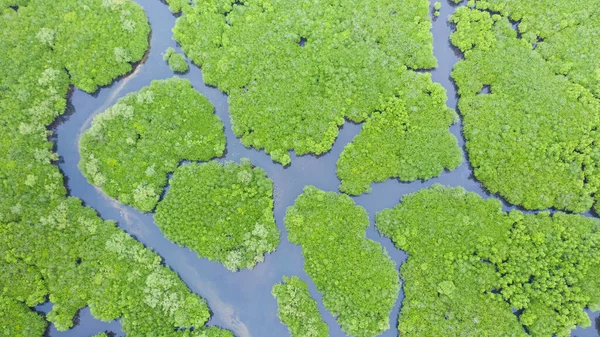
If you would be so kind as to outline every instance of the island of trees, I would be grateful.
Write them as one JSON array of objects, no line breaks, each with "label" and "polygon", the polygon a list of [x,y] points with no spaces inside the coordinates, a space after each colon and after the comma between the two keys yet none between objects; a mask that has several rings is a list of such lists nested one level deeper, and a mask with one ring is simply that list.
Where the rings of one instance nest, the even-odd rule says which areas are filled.
[{"label": "island of trees", "polygon": [[310,294],[306,283],[296,276],[288,277],[284,277],[282,283],[275,284],[272,290],[273,296],[277,299],[278,305],[278,315],[283,323],[287,325],[292,337],[329,337],[328,326],[323,320],[318,310],[317,304]]},{"label": "island of trees", "polygon": [[[424,161],[416,151],[422,150],[422,141],[409,132],[405,133],[396,126],[393,132],[410,146],[407,150],[399,151],[391,139],[375,135],[389,131],[373,127],[365,138],[385,142],[387,153],[382,151],[367,158],[364,169],[385,165],[386,160],[412,162],[399,168],[383,170],[371,176],[355,176],[343,166],[343,179],[353,180],[347,183],[363,185],[393,177],[409,179],[425,178],[439,174],[444,168],[453,169],[458,165],[456,141],[446,128],[453,122],[453,113],[439,99],[440,89],[431,89],[437,93],[430,104],[403,107],[404,101],[414,99],[410,95],[394,100],[399,88],[402,93],[413,90],[416,96],[419,89],[411,89],[417,75],[405,69],[430,69],[435,67],[428,0],[392,1],[354,0],[341,3],[333,0],[284,2],[278,1],[205,1],[191,4],[181,0],[168,0],[171,10],[182,13],[174,29],[174,36],[188,57],[203,70],[204,81],[228,94],[233,131],[246,146],[264,150],[277,162],[288,165],[291,160],[288,152],[292,150],[298,155],[310,153],[321,154],[330,150],[344,120],[363,123],[373,115],[376,120],[369,124],[379,124],[378,119],[395,118],[381,111],[386,104],[399,105],[393,109],[405,110],[413,122],[430,113],[442,118],[430,123],[421,120],[423,128],[437,137],[429,146],[435,152],[451,151],[447,156],[436,155]],[[366,152],[369,140],[362,140],[355,147]],[[426,75],[422,75],[424,86],[435,86]],[[414,169],[424,167],[424,173],[415,174]],[[369,189],[361,186],[356,193],[361,193]]]},{"label": "island of trees", "polygon": [[[452,75],[456,82],[460,96],[459,108],[464,119],[464,131],[469,157],[476,176],[491,192],[499,194],[512,204],[523,206],[528,209],[554,208],[576,212],[583,212],[591,208],[599,194],[600,178],[598,171],[600,163],[599,148],[600,104],[596,79],[592,81],[593,73],[585,64],[598,64],[599,52],[588,53],[587,43],[585,34],[576,36],[579,30],[592,30],[587,16],[591,9],[576,5],[572,2],[555,6],[511,1],[476,2],[480,8],[505,11],[509,17],[466,7],[458,9],[452,19],[457,28],[451,40],[464,54],[464,60],[457,64]],[[510,19],[521,20],[517,30],[513,29]],[[486,87],[490,93],[481,92]],[[565,30],[556,31],[559,26]],[[569,12],[569,20],[564,19]]]},{"label": "island of trees", "polygon": [[395,264],[379,243],[366,238],[365,231],[369,224],[368,216],[364,208],[355,205],[352,199],[346,195],[322,191],[312,186],[307,186],[293,205],[286,210],[285,222],[290,242],[301,245],[305,260],[304,267],[307,274],[311,277],[317,288],[323,295],[323,304],[337,319],[342,328],[348,335],[362,337],[375,336],[389,328],[389,315],[399,293],[399,279]]},{"label": "island of trees", "polygon": [[279,242],[279,234],[273,215],[273,184],[262,169],[254,167],[249,160],[243,159],[240,164],[232,163],[221,164],[215,161],[204,164],[190,164],[179,167],[175,172],[170,182],[170,188],[165,197],[158,205],[155,216],[156,223],[168,239],[196,251],[199,256],[223,263],[225,267],[233,271],[244,268],[252,268],[255,264],[264,260],[264,254],[275,250]]},{"label": "island of trees", "polygon": [[183,160],[205,161],[222,155],[225,147],[225,136],[222,122],[214,113],[214,107],[206,98],[193,89],[187,80],[173,78],[162,81],[155,81],[148,87],[124,97],[106,111],[96,116],[91,126],[82,136],[80,142],[81,159],[79,167],[90,183],[102,188],[106,194],[142,211],[148,212],[154,209],[167,182],[167,173],[173,172]]}]

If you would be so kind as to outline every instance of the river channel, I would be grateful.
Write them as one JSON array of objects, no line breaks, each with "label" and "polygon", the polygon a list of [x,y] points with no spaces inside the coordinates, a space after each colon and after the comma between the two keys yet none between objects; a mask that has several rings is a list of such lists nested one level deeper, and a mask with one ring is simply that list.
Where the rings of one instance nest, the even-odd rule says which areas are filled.
[{"label": "river channel", "polygon": [[[253,269],[232,273],[218,263],[199,258],[196,253],[175,244],[166,239],[154,223],[152,214],[143,214],[133,208],[121,205],[87,182],[77,167],[79,161],[78,142],[81,135],[89,126],[93,117],[112,105],[120,98],[150,84],[154,80],[170,78],[174,75],[162,57],[162,53],[170,46],[181,52],[180,48],[172,38],[172,30],[176,19],[169,11],[167,5],[158,0],[136,0],[146,11],[152,30],[149,56],[134,72],[92,95],[76,89],[72,94],[68,111],[55,126],[55,143],[60,159],[59,166],[63,173],[70,195],[80,198],[86,205],[95,209],[103,219],[116,221],[119,226],[161,256],[169,267],[176,271],[191,290],[206,299],[213,315],[208,324],[232,330],[237,337],[289,337],[288,329],[278,320],[276,302],[271,293],[272,286],[281,281],[283,275],[297,275],[308,283],[310,292],[317,301],[320,312],[329,326],[331,337],[345,336],[335,319],[322,305],[321,296],[303,269],[303,259],[300,247],[289,243],[283,220],[286,208],[291,206],[306,185],[313,185],[322,190],[337,191],[339,181],[336,175],[336,162],[343,148],[359,133],[361,126],[348,122],[344,124],[331,151],[322,156],[292,156],[292,164],[286,168],[274,163],[264,152],[245,148],[231,131],[227,97],[217,89],[203,84],[201,70],[193,65],[189,72],[179,77],[189,79],[194,87],[214,104],[216,113],[224,123],[227,140],[225,160],[239,162],[240,158],[249,158],[254,165],[261,167],[274,182],[275,190],[274,216],[282,235],[280,246]],[[439,177],[424,182],[402,183],[396,180],[375,184],[371,193],[353,198],[357,204],[365,208],[372,220],[366,235],[384,246],[398,268],[406,258],[406,254],[396,249],[389,239],[381,237],[374,228],[374,217],[377,212],[397,205],[402,196],[438,183],[450,186],[461,186],[486,198],[492,197],[473,177],[466,157],[463,164],[453,172],[445,172]],[[449,39],[452,28],[447,19],[456,8],[444,0],[440,15],[433,23],[434,51],[439,66],[430,72],[434,81],[441,83],[447,90],[449,107],[456,109],[456,90],[450,78],[451,69],[461,56],[450,44]],[[93,318],[88,307],[80,311],[77,325],[69,331],[59,332],[51,325],[46,335],[53,337],[90,336],[106,330],[123,337],[120,321],[102,322]],[[397,321],[403,295],[402,291],[390,316],[390,328],[380,336],[397,337]],[[590,313],[592,324],[590,328],[573,330],[573,336],[599,336],[594,323],[600,313]],[[464,142],[460,122],[450,127],[464,151]],[[41,312],[48,312],[53,304],[47,303],[36,308]],[[504,210],[516,209],[504,202]]]}]

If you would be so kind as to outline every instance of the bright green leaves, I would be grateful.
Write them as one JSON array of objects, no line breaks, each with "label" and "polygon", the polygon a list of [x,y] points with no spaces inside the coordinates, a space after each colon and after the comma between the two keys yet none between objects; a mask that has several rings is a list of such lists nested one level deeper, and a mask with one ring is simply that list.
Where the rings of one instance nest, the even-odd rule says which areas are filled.
[{"label": "bright green leaves", "polygon": [[176,53],[174,49],[170,47],[166,51],[163,56],[163,60],[167,61],[171,69],[176,73],[184,73],[189,70],[189,66],[184,56],[178,53]]},{"label": "bright green leaves", "polygon": [[[376,226],[380,232],[394,241],[398,248],[408,253],[409,257],[401,268],[404,296],[399,322],[400,334],[408,336],[439,336],[443,335],[458,336],[472,335],[489,336],[518,336],[522,334],[522,328],[501,295],[492,292],[498,281],[493,265],[480,260],[488,259],[499,263],[506,255],[506,249],[494,251],[491,246],[493,242],[504,242],[511,222],[502,214],[498,200],[483,200],[475,194],[467,193],[461,188],[447,189],[437,186],[404,197],[401,204],[392,210],[384,210],[376,215]],[[482,257],[480,250],[492,256]]]},{"label": "bright green leaves", "polygon": [[[28,307],[45,300],[47,295],[53,306],[46,318],[60,330],[72,328],[74,314],[87,305],[95,317],[106,321],[122,317],[123,331],[132,336],[149,336],[198,335],[231,336],[231,332],[222,332],[216,328],[202,329],[210,315],[206,302],[191,292],[176,274],[162,264],[161,258],[110,222],[104,222],[93,209],[83,207],[79,199],[66,197],[64,179],[53,162],[59,158],[53,151],[46,127],[65,110],[67,93],[70,83],[90,92],[131,70],[131,62],[139,61],[147,49],[149,27],[142,8],[128,0],[94,0],[86,2],[26,0],[0,0],[0,74],[0,193],[0,336],[42,336],[47,325],[43,317],[31,311]],[[133,113],[133,106],[149,104],[150,96],[130,98],[135,100],[130,106],[124,104],[114,108],[112,117],[125,118]],[[107,143],[119,138],[126,125],[121,125],[111,133],[105,134]],[[186,95],[185,100],[213,112],[209,103]],[[220,121],[217,131],[222,140],[219,148],[207,151],[220,154],[223,150],[224,138]],[[180,115],[189,117],[192,112],[185,109]],[[161,156],[164,148],[152,148]],[[14,10],[6,5],[19,5],[18,10]],[[133,170],[142,162],[128,167]],[[184,104],[172,108],[181,110]],[[160,113],[154,112],[160,122]],[[166,98],[157,94],[156,99]]]},{"label": "bright green leaves", "polygon": [[[80,308],[89,306],[94,317],[107,321],[122,317],[123,331],[133,335],[147,335],[152,333],[170,335],[174,327],[201,327],[208,320],[210,313],[203,299],[192,293],[174,272],[162,265],[161,258],[110,222],[105,222],[97,216],[94,210],[82,206],[80,200],[68,197],[51,210],[46,217],[32,224],[10,224],[19,234],[1,246],[10,252],[11,260],[20,255],[40,267],[53,307],[47,318],[60,330],[70,329],[73,323],[73,317]],[[21,287],[18,281],[11,281],[11,274],[22,273],[23,285],[29,287],[27,296],[39,293],[34,301],[39,301],[45,292],[31,266],[20,268],[22,262],[16,261],[6,267],[13,270],[6,275],[12,286],[10,295],[21,301],[23,297],[13,292]]]},{"label": "bright green leaves", "polygon": [[126,96],[106,111],[95,117],[92,126],[83,135],[80,142],[81,161],[79,165],[83,173],[91,183],[102,188],[105,193],[122,203],[131,205],[145,212],[153,211],[167,181],[167,173],[174,171],[181,160],[190,160],[205,161],[222,155],[225,147],[225,137],[221,121],[213,112],[214,108],[206,98],[193,89],[187,80],[173,78],[168,80],[156,81],[139,92]]},{"label": "bright green leaves", "polygon": [[[578,25],[566,28],[549,37],[537,45],[537,51],[547,60],[549,64],[557,74],[564,74],[573,82],[581,85],[587,88],[598,98],[600,98],[600,51],[594,42],[600,40],[600,18],[595,14],[586,19]],[[599,6],[595,1],[593,7]]]},{"label": "bright green leaves", "polygon": [[323,320],[318,310],[317,304],[309,293],[307,284],[296,276],[289,277],[283,276],[283,282],[273,286],[272,293],[277,300],[278,306],[278,315],[282,323],[287,325],[292,337],[329,337],[328,326]]},{"label": "bright green leaves", "polygon": [[93,336],[94,337],[110,337],[105,333],[107,332],[101,332],[103,333],[99,333]]},{"label": "bright green leaves", "polygon": [[[459,106],[463,119],[467,150],[476,176],[491,192],[499,194],[515,205],[521,205],[528,209],[543,209],[552,207],[577,212],[587,211],[593,205],[593,196],[600,187],[597,171],[600,164],[600,157],[597,150],[600,134],[597,129],[600,125],[600,102],[584,87],[570,82],[563,76],[556,74],[549,63],[523,39],[518,39],[508,20],[479,11],[460,7],[453,19],[457,24],[457,32],[452,35],[452,42],[464,51],[465,59],[457,64],[452,75],[456,82],[461,96]],[[490,93],[481,92],[488,86]]]},{"label": "bright green leaves", "polygon": [[[97,87],[110,84],[115,77],[126,74],[132,70],[132,63],[142,59],[148,49],[150,28],[143,10],[141,6],[131,1],[115,0],[102,0],[83,5],[81,10],[73,11],[70,1],[65,2],[69,4],[64,6],[65,1],[58,2],[36,1],[42,3],[51,8],[57,19],[62,18],[66,24],[57,27],[57,32],[54,50],[62,61],[70,75],[74,85],[88,92],[94,92]],[[92,44],[102,45],[101,52],[91,53],[85,48],[86,44]],[[51,23],[54,18],[50,17],[47,22]]]},{"label": "bright green leaves", "polygon": [[0,323],[0,335],[3,336],[26,337],[35,336],[43,336],[47,324],[43,317],[33,311],[26,305],[11,298],[0,295]]},{"label": "bright green leaves", "polygon": [[191,336],[204,337],[234,337],[234,335],[231,331],[220,328],[216,326],[211,326],[199,329],[195,329]]},{"label": "bright green leaves", "polygon": [[279,242],[279,234],[273,216],[273,184],[262,169],[253,167],[249,160],[242,160],[242,164],[227,163],[223,165],[215,161],[200,165],[192,164],[181,166],[174,173],[169,191],[157,208],[155,218],[156,223],[168,239],[196,251],[199,256],[223,263],[227,268],[233,271],[245,268],[251,268],[257,263],[263,261],[265,253],[274,251]]},{"label": "bright green leaves", "polygon": [[[139,61],[143,56],[148,48],[148,39],[150,28],[143,10],[140,6],[131,1],[109,0],[102,0],[90,1],[75,10],[71,1],[43,1],[38,0],[29,2],[27,6],[19,8],[19,16],[29,17],[35,21],[37,43],[43,44],[50,49],[54,58],[63,65],[71,77],[72,83],[79,88],[88,92],[95,92],[98,86],[110,84],[115,77],[126,74],[132,70],[132,63]],[[94,53],[89,52],[89,45],[102,46],[96,49]]]},{"label": "bright green leaves", "polygon": [[399,280],[395,265],[386,252],[379,244],[366,238],[365,231],[369,224],[368,215],[362,207],[356,206],[350,197],[331,192],[323,192],[311,186],[304,188],[304,193],[297,198],[295,205],[287,209],[285,220],[290,242],[301,245],[305,261],[304,270],[313,280],[317,288],[323,295],[323,304],[337,319],[343,330],[349,335],[362,337],[378,335],[389,328],[389,315],[398,295],[399,289]]},{"label": "bright green leaves", "polygon": [[413,0],[400,4],[395,1],[354,0],[345,2],[308,0],[296,1],[204,1],[194,5],[184,4],[178,0],[170,0],[171,8],[176,11],[183,7],[183,14],[178,20],[173,34],[189,58],[202,67],[204,79],[208,84],[215,85],[228,94],[233,130],[245,146],[263,149],[276,161],[286,165],[290,163],[288,151],[292,150],[299,155],[310,153],[321,154],[330,149],[345,118],[358,122],[365,120],[377,107],[377,96],[392,97],[398,87],[406,86],[403,68],[433,68],[436,64],[433,52],[427,1]]},{"label": "bright green leaves", "polygon": [[[497,40],[493,28],[493,23],[501,17],[497,15],[491,15],[487,12],[471,10],[464,7],[456,10],[450,19],[450,21],[456,24],[457,29],[451,34],[451,41],[454,46],[458,47],[461,51],[465,52],[477,46],[477,50],[483,50],[488,51],[494,45]],[[505,31],[508,28],[502,27]],[[510,36],[510,32],[505,33]]]},{"label": "bright green leaves", "polygon": [[519,31],[525,35],[539,36],[542,38],[546,38],[564,29],[581,23],[596,15],[598,3],[594,0],[566,1],[557,2],[550,0],[522,1],[518,0],[478,0],[476,3],[477,9],[488,10],[495,12],[499,12],[515,21],[519,21]]},{"label": "bright green leaves", "polygon": [[503,296],[517,309],[524,309],[520,319],[523,324],[527,326],[531,334],[537,336],[569,336],[573,325],[590,326],[589,316],[581,310],[587,307],[596,308],[600,303],[600,263],[598,259],[600,252],[600,223],[594,219],[560,213],[552,215],[545,213],[524,216],[514,211],[511,216],[515,222],[509,236],[510,250],[509,258],[498,264],[498,271],[502,276],[500,287]]},{"label": "bright green leaves", "polygon": [[[43,317],[29,308],[45,302],[48,291],[45,283],[40,272],[34,266],[30,265],[19,259],[12,257],[12,254],[2,251],[7,248],[5,245],[0,245],[0,328],[0,336],[20,336],[24,337],[33,336],[42,336],[46,328],[46,322]],[[4,261],[5,258],[11,261]]]},{"label": "bright green leaves", "polygon": [[[474,193],[467,193],[463,188],[445,188],[435,184],[431,189],[423,190],[403,198],[402,203],[393,209],[380,212],[376,218],[376,226],[382,234],[391,238],[399,248],[407,252],[410,256],[401,269],[405,295],[399,322],[400,333],[404,335],[469,335],[516,336],[525,334],[521,324],[534,336],[567,336],[575,325],[589,326],[589,319],[582,310],[587,307],[595,308],[600,302],[600,261],[600,222],[594,219],[561,213],[550,214],[546,213],[525,215],[518,211],[502,213],[500,201],[491,199],[485,200]],[[513,315],[512,308],[521,312],[520,316]]]},{"label": "bright green leaves", "polygon": [[14,261],[0,261],[0,291],[0,296],[12,298],[25,303],[27,306],[32,307],[45,302],[48,291],[45,283],[40,272],[34,266],[25,264],[23,260],[7,258]]},{"label": "bright green leaves", "polygon": [[498,12],[514,21],[518,21],[517,29],[524,39],[530,44],[536,46],[536,50],[547,60],[555,73],[565,75],[573,82],[588,88],[596,97],[600,97],[600,53],[593,42],[600,37],[598,29],[600,22],[597,15],[598,2],[594,0],[570,1],[557,2],[548,0],[538,1],[500,0],[486,0],[476,2],[477,9],[488,10]]},{"label": "bright green leaves", "polygon": [[367,120],[358,136],[344,149],[337,163],[337,174],[341,181],[340,191],[354,195],[370,191],[370,184],[375,181],[380,182],[396,177],[403,181],[413,181],[417,179],[427,179],[437,176],[445,169],[453,170],[462,163],[462,154],[455,137],[448,131],[448,127],[457,119],[456,113],[445,105],[446,97],[445,90],[438,84],[431,83],[430,76],[407,71],[403,74],[406,82],[411,84],[400,88],[394,97],[383,102],[376,112]]}]

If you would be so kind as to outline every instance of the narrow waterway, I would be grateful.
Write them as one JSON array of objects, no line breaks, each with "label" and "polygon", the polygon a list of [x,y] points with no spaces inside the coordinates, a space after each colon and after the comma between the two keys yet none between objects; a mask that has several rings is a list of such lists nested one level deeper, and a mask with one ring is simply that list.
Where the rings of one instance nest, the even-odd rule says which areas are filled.
[{"label": "narrow waterway", "polygon": [[[245,148],[232,133],[226,96],[217,89],[204,85],[200,68],[194,66],[182,77],[190,80],[195,89],[204,95],[215,105],[216,113],[224,123],[227,139],[227,154],[223,160],[239,162],[240,158],[248,158],[256,165],[265,170],[275,185],[275,218],[282,235],[281,243],[277,250],[253,269],[233,273],[224,268],[221,264],[198,258],[196,254],[165,239],[153,221],[153,214],[143,214],[130,207],[120,205],[87,182],[77,167],[79,160],[78,143],[81,133],[89,127],[92,118],[125,95],[139,90],[153,80],[171,78],[173,74],[161,55],[169,46],[181,51],[172,38],[171,30],[177,18],[170,14],[166,5],[157,0],[137,0],[147,13],[152,28],[151,47],[148,57],[132,74],[93,95],[76,89],[72,95],[70,113],[62,117],[55,130],[57,151],[61,158],[59,165],[64,175],[70,194],[83,200],[86,205],[95,209],[104,219],[116,221],[119,226],[163,257],[167,265],[179,274],[192,291],[205,298],[214,314],[209,323],[232,330],[237,337],[270,337],[289,336],[287,328],[278,321],[276,303],[271,294],[271,287],[285,275],[297,275],[308,283],[311,294],[317,299],[321,313],[328,324],[333,337],[345,336],[332,315],[323,308],[321,297],[313,283],[303,270],[303,260],[300,247],[289,243],[283,220],[286,208],[292,205],[304,186],[313,185],[325,191],[337,191],[339,183],[335,173],[336,162],[343,148],[360,130],[361,126],[347,123],[343,126],[332,150],[319,158],[312,156],[292,157],[292,166],[285,168],[273,163],[266,153]],[[402,196],[438,183],[451,186],[462,186],[485,197],[491,197],[472,176],[472,171],[466,159],[458,169],[424,182],[403,183],[393,180],[373,185],[372,193],[353,198],[356,202],[368,211],[372,223],[367,232],[367,236],[383,245],[398,267],[407,258],[404,253],[394,248],[390,240],[381,237],[374,228],[374,218],[377,211],[395,206]],[[448,106],[456,109],[456,91],[450,77],[453,66],[461,58],[448,42],[452,28],[447,22],[447,18],[456,8],[444,1],[440,17],[433,22],[434,50],[439,66],[431,72],[433,80],[442,84],[448,92]],[[68,332],[59,332],[51,325],[48,334],[53,337],[72,336],[89,336],[104,331],[112,331],[118,336],[123,335],[118,321],[105,323],[94,319],[87,308],[80,311],[78,326]],[[403,296],[401,293],[390,316],[390,329],[380,336],[397,336],[397,318]],[[596,329],[591,328],[575,330],[576,336],[597,336]],[[464,149],[460,122],[450,127]],[[37,308],[45,313],[51,309],[51,303]],[[515,208],[505,203],[506,210]]]}]

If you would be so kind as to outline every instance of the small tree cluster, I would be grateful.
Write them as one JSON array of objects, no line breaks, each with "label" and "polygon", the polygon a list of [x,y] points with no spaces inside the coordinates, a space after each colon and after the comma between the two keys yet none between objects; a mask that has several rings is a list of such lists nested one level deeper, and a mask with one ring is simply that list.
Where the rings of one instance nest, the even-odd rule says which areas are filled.
[{"label": "small tree cluster", "polygon": [[283,282],[274,285],[272,291],[273,296],[276,298],[278,305],[278,315],[282,323],[287,325],[292,337],[329,337],[328,327],[321,316],[318,309],[316,301],[310,295],[307,284],[296,276],[289,277],[283,276]]},{"label": "small tree cluster", "polygon": [[171,69],[176,73],[184,73],[189,70],[189,66],[185,58],[182,54],[177,53],[171,46],[166,51],[163,56],[163,60],[167,61]]}]

